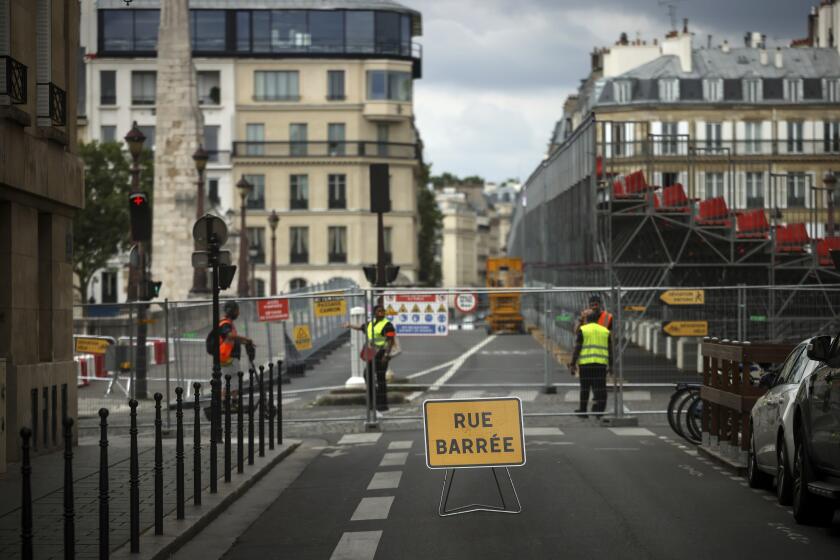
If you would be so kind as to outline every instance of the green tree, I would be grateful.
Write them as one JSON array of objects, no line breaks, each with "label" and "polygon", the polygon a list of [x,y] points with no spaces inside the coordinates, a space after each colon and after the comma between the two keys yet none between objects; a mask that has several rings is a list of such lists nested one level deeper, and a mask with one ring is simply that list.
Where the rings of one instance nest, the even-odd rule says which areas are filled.
[{"label": "green tree", "polygon": [[441,267],[435,258],[435,250],[443,223],[443,217],[437,205],[434,192],[427,188],[430,178],[431,165],[427,164],[422,167],[421,186],[417,193],[417,206],[419,217],[418,248],[419,267],[418,274],[419,283],[429,286],[436,286],[440,284],[442,277]]},{"label": "green tree", "polygon": [[[128,195],[131,190],[131,168],[130,157],[123,149],[123,144],[114,142],[101,143],[95,141],[80,145],[80,154],[85,166],[85,207],[75,217],[73,227],[74,250],[73,269],[78,281],[77,290],[80,300],[84,302],[87,288],[93,274],[107,264],[108,260],[129,247],[129,211]],[[140,188],[151,197],[153,181],[153,157],[150,150],[144,150],[140,160]]]}]

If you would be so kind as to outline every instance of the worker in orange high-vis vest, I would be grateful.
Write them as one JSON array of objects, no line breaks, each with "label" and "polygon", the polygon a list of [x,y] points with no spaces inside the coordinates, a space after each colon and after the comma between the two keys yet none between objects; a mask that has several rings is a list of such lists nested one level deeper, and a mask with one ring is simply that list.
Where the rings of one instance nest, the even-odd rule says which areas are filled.
[{"label": "worker in orange high-vis vest", "polygon": [[254,346],[252,339],[238,335],[234,322],[239,317],[240,311],[238,304],[234,301],[227,301],[224,306],[224,317],[220,322],[218,326],[218,330],[220,338],[220,360],[223,376],[229,373],[235,379],[239,371],[243,371],[240,364],[242,345],[249,346]]},{"label": "worker in orange high-vis vest", "polygon": [[[388,320],[384,306],[380,304],[375,306],[373,321],[360,325],[353,325],[345,323],[345,327],[363,332],[367,336],[366,348],[376,352],[373,357],[376,388],[375,403],[377,414],[389,410],[387,398],[387,374],[388,366],[396,340],[396,331],[392,323]],[[368,396],[372,397],[374,379],[368,379]]]},{"label": "worker in orange high-vis vest", "polygon": [[613,326],[613,315],[602,308],[602,298],[598,295],[592,295],[589,300],[589,306],[590,312],[596,316],[597,318],[595,322],[611,331]]}]

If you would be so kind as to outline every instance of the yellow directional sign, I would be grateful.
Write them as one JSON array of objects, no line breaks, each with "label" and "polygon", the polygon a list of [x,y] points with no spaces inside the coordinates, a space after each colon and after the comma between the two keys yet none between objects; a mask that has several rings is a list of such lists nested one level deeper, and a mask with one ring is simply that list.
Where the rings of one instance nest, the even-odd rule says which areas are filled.
[{"label": "yellow directional sign", "polygon": [[643,312],[647,311],[645,306],[633,305],[627,305],[629,306],[624,306],[624,310],[626,311],[637,312]]},{"label": "yellow directional sign", "polygon": [[325,317],[342,316],[346,315],[346,302],[344,298],[324,297],[326,298],[316,298],[314,301],[314,311],[316,317]]},{"label": "yellow directional sign", "polygon": [[307,350],[312,348],[312,343],[309,325],[298,325],[293,327],[293,338],[295,346],[298,350]]},{"label": "yellow directional sign", "polygon": [[74,338],[75,347],[74,349],[77,354],[85,353],[90,354],[105,354],[108,348],[113,344],[112,340],[105,338],[79,337]]},{"label": "yellow directional sign", "polygon": [[708,336],[708,321],[673,321],[663,324],[663,331],[668,335],[672,337],[699,337]]},{"label": "yellow directional sign", "polygon": [[666,290],[660,296],[660,300],[668,305],[705,305],[705,290]]},{"label": "yellow directional sign", "polygon": [[521,402],[516,396],[499,398],[456,400],[428,400],[424,402],[424,424],[427,466],[432,469],[441,468],[517,466],[524,465],[526,461]]}]

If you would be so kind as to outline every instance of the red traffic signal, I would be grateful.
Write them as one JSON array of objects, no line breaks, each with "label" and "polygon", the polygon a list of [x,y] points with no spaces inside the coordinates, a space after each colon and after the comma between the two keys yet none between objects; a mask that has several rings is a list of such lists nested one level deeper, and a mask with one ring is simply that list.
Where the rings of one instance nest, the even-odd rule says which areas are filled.
[{"label": "red traffic signal", "polygon": [[133,242],[145,242],[151,240],[152,232],[152,214],[147,195],[143,192],[134,192],[129,194],[129,210],[130,216],[131,238]]}]

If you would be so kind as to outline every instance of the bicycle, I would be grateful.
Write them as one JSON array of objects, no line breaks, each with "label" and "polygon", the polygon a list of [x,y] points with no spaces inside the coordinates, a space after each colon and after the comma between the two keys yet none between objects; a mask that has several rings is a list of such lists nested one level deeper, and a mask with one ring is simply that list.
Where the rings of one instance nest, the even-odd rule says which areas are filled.
[{"label": "bicycle", "polygon": [[673,431],[691,443],[698,444],[702,441],[702,400],[700,396],[700,390],[701,384],[689,383],[676,384],[676,390],[669,400],[667,415],[669,424]]}]

